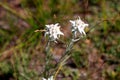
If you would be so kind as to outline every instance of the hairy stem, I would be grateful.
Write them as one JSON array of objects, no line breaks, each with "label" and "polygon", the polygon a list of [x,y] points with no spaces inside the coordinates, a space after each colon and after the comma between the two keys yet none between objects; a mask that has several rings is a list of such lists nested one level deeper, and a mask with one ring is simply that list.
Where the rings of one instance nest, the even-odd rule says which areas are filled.
[{"label": "hairy stem", "polygon": [[51,57],[50,52],[50,41],[48,41],[45,49],[46,56],[45,61],[45,67],[44,76],[45,78],[48,77],[49,73],[49,66],[50,62],[49,62],[51,58],[49,57]]}]

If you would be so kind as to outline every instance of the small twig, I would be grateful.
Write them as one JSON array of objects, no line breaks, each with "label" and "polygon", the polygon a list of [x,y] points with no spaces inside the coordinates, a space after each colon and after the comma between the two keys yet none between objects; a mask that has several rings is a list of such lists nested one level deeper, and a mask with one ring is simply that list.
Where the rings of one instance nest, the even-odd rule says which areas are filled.
[{"label": "small twig", "polygon": [[45,32],[47,30],[36,30],[33,32]]}]

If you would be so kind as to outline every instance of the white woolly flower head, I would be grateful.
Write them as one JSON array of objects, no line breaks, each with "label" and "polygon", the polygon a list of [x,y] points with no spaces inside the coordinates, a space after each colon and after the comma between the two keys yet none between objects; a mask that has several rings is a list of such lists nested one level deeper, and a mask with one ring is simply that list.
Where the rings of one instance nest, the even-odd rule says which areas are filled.
[{"label": "white woolly flower head", "polygon": [[46,25],[45,24],[46,28],[45,36],[48,35],[51,41],[55,41],[56,43],[56,41],[60,36],[61,35],[65,35],[60,31],[60,27],[58,23],[54,24]]},{"label": "white woolly flower head", "polygon": [[51,77],[47,79],[43,78],[41,79],[44,80],[54,80],[52,75]]},{"label": "white woolly flower head", "polygon": [[85,26],[86,28],[89,24],[84,23],[79,16],[78,19],[74,20],[70,20],[70,22],[72,25],[72,31],[75,35],[76,37],[76,34],[79,30],[80,34],[86,35],[85,30],[84,32]]}]

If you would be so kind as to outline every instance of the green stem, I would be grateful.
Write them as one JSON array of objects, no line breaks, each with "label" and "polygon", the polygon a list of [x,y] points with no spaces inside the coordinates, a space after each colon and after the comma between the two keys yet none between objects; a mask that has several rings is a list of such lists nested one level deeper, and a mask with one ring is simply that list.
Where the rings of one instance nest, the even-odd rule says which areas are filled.
[{"label": "green stem", "polygon": [[50,41],[48,41],[45,49],[46,56],[45,60],[46,62],[45,63],[45,67],[44,76],[45,78],[48,77],[49,73],[49,67],[50,61],[49,63],[51,55],[50,54]]},{"label": "green stem", "polygon": [[72,53],[69,52],[72,50],[73,46],[73,44],[79,40],[80,40],[81,37],[77,39],[75,39],[75,35],[73,35],[71,40],[69,44],[64,53],[64,56],[62,57],[57,65],[56,69],[55,70],[56,72],[54,74],[54,80],[56,79],[56,77],[63,65],[65,65],[65,62],[70,58]]}]

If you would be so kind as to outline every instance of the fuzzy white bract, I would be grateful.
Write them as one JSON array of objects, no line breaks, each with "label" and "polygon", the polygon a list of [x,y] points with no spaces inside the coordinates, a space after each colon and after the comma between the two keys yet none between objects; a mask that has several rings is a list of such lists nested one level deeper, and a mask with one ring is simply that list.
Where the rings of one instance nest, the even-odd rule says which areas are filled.
[{"label": "fuzzy white bract", "polygon": [[74,20],[70,20],[70,22],[72,25],[72,31],[76,37],[76,34],[79,30],[80,34],[86,35],[85,30],[84,32],[85,26],[86,28],[89,24],[84,23],[79,16],[78,19]]},{"label": "fuzzy white bract", "polygon": [[47,79],[43,78],[41,79],[44,80],[53,80],[53,76],[51,76],[51,77]]},{"label": "fuzzy white bract", "polygon": [[58,23],[54,24],[46,25],[45,24],[46,28],[45,36],[48,35],[51,41],[55,41],[56,43],[56,41],[60,36],[61,35],[65,35],[60,31],[60,27]]}]

